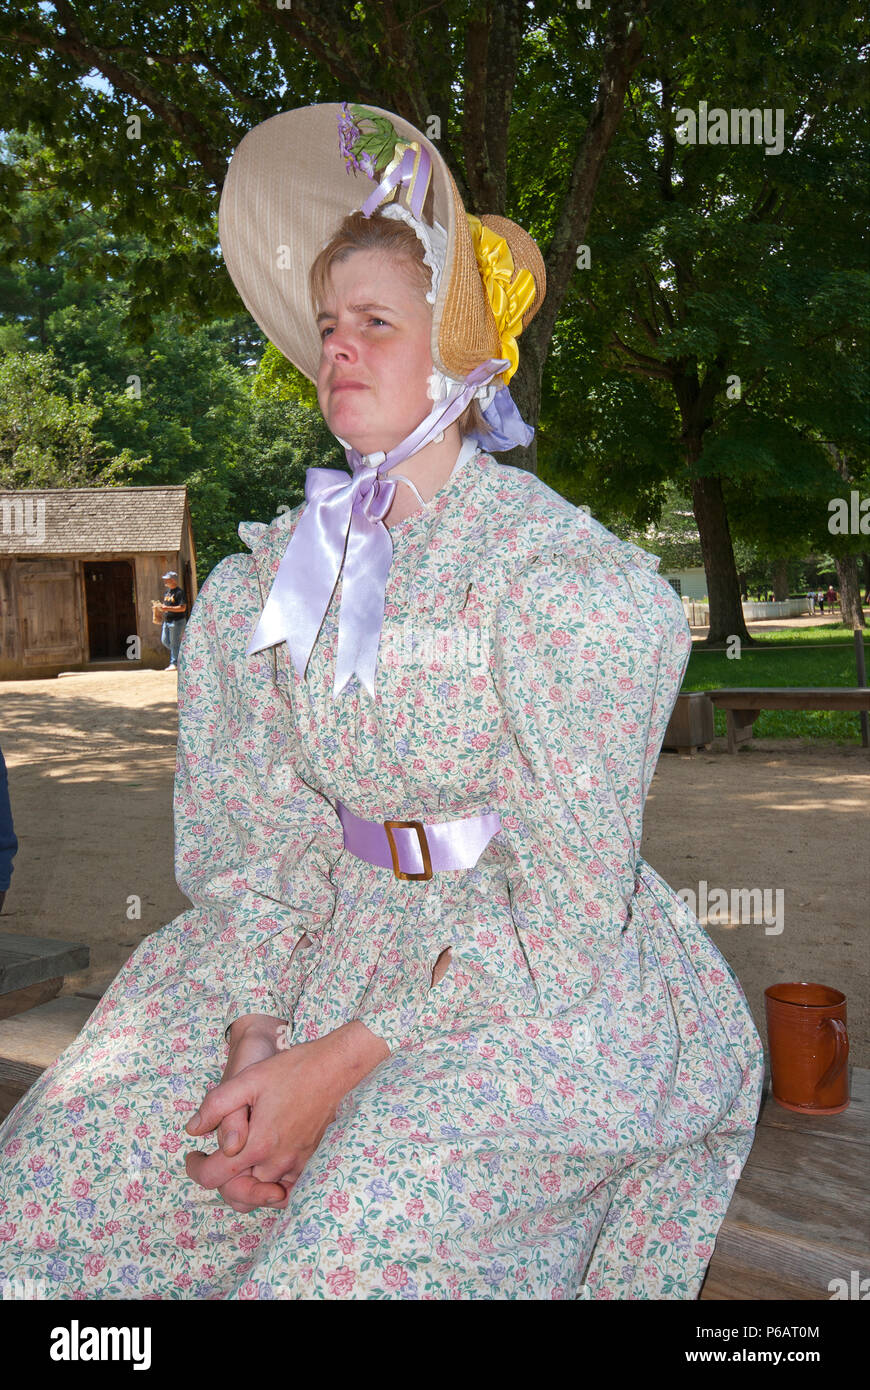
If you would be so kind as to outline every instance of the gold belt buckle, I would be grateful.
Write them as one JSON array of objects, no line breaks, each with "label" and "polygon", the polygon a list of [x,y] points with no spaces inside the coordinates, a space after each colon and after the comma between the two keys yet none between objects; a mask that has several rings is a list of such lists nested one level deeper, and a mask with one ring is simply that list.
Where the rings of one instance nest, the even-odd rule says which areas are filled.
[{"label": "gold belt buckle", "polygon": [[[418,820],[387,820],[383,822],[387,836],[393,863],[394,876],[401,880],[430,880],[433,876],[430,853],[423,823]],[[392,833],[395,828],[413,828],[417,833],[425,870],[421,873],[407,873],[400,869],[397,848]]]}]

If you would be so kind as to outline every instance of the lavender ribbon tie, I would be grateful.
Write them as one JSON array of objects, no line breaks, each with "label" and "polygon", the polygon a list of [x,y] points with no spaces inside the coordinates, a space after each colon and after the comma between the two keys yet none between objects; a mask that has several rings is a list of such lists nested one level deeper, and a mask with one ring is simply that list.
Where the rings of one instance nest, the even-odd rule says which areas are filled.
[{"label": "lavender ribbon tie", "polygon": [[286,639],[296,672],[302,678],[337,582],[347,541],[336,662],[336,690],[341,690],[356,669],[372,697],[379,636],[383,620],[385,586],[392,558],[392,543],[380,520],[390,508],[397,482],[378,478],[376,466],[360,468],[350,480],[340,469],[308,468],[305,484],[307,502],[282,560],[261,617],[247,649],[247,655]]},{"label": "lavender ribbon tie", "polygon": [[[367,463],[355,448],[345,448],[353,477],[339,470],[317,467],[306,470],[306,503],[277,571],[269,596],[247,649],[249,655],[286,640],[296,673],[303,678],[339,576],[343,572],[333,699],[337,696],[355,673],[374,701],[376,664],[385,608],[385,591],[392,559],[392,541],[383,521],[395,494],[398,480],[385,476],[395,465],[422,449],[461,414],[480,386],[485,385],[508,366],[507,359],[488,359],[459,382],[453,399],[438,403],[414,431],[387,453],[369,455]],[[476,437],[483,447],[498,450],[529,442],[533,432],[521,419],[506,387],[502,387],[484,414],[490,429]]]},{"label": "lavender ribbon tie", "polygon": [[475,431],[475,437],[483,448],[498,451],[508,450],[518,445],[526,447],[534,436],[534,429],[523,421],[506,385],[498,390],[490,404],[482,412],[489,429]]}]

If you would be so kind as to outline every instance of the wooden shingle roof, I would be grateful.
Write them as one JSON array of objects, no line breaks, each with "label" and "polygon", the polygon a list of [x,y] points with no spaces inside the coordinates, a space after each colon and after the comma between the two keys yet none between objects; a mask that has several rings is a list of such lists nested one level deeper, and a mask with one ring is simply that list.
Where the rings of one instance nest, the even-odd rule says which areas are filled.
[{"label": "wooden shingle roof", "polygon": [[176,551],[182,548],[186,493],[186,486],[170,486],[0,490],[0,555],[47,555],[135,553]]}]

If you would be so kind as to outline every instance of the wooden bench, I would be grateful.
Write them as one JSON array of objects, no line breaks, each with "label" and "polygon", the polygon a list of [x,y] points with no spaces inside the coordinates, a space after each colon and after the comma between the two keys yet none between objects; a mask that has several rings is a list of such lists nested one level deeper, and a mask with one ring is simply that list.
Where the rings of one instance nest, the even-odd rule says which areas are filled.
[{"label": "wooden bench", "polygon": [[88,968],[90,959],[89,948],[85,945],[56,939],[1,932],[0,937],[0,1020],[42,1004],[60,994],[65,974]]},{"label": "wooden bench", "polygon": [[725,688],[705,692],[713,704],[726,710],[728,753],[737,753],[740,744],[751,739],[753,723],[763,709],[870,711],[870,687],[828,687],[804,688],[786,687],[781,688]]},{"label": "wooden bench", "polygon": [[870,1278],[870,1233],[868,1229],[866,1189],[870,1143],[870,1069],[850,1067],[851,1106],[840,1114],[828,1116],[802,1115],[779,1106],[770,1094],[769,1069],[754,1143],[723,1222],[700,1294],[700,1300],[831,1300],[833,1280],[844,1280],[846,1286]]},{"label": "wooden bench", "polygon": [[3,932],[0,936],[0,1032],[5,1032],[5,1043],[0,1048],[0,1120],[4,1117],[41,1072],[74,1038],[97,1001],[76,997],[58,998],[66,974],[87,968],[90,960],[89,947],[79,943]]},{"label": "wooden bench", "polygon": [[72,995],[65,995],[0,1021],[0,1121],[6,1115],[40,1075],[75,1039],[98,1003],[98,999]]}]

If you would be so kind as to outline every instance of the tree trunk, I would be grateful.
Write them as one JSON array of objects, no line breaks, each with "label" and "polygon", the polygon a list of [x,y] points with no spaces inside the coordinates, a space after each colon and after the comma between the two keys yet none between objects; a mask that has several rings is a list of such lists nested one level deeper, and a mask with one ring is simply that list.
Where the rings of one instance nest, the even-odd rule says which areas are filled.
[{"label": "tree trunk", "polygon": [[787,600],[789,596],[788,575],[788,558],[780,557],[774,561],[773,570],[773,593],[774,601],[781,602]]},{"label": "tree trunk", "polygon": [[[610,5],[602,67],[595,102],[573,160],[566,198],[554,221],[549,245],[544,253],[547,287],[543,303],[519,340],[520,366],[509,384],[513,399],[524,421],[536,429],[540,407],[542,374],[556,321],[576,271],[577,246],[586,240],[596,189],[611,144],[621,120],[630,79],[642,59],[649,0],[618,0]],[[537,473],[536,439],[526,448],[518,447],[499,455],[502,462]],[[473,123],[479,100],[465,114]],[[504,88],[508,98],[503,109],[507,120],[510,93]],[[499,159],[499,166],[505,175],[505,164]]]},{"label": "tree trunk", "polygon": [[[720,478],[715,476],[693,478],[692,483],[693,508],[698,528],[707,581],[711,623],[704,645],[723,645],[729,637],[738,636],[742,643],[752,644],[754,640],[747,631],[740,598],[740,592],[732,543]],[[700,442],[694,459],[689,460],[691,465],[700,455]]]},{"label": "tree trunk", "polygon": [[866,626],[861,603],[857,560],[855,556],[834,557],[838,578],[838,583],[842,621],[846,626],[853,629]]}]

